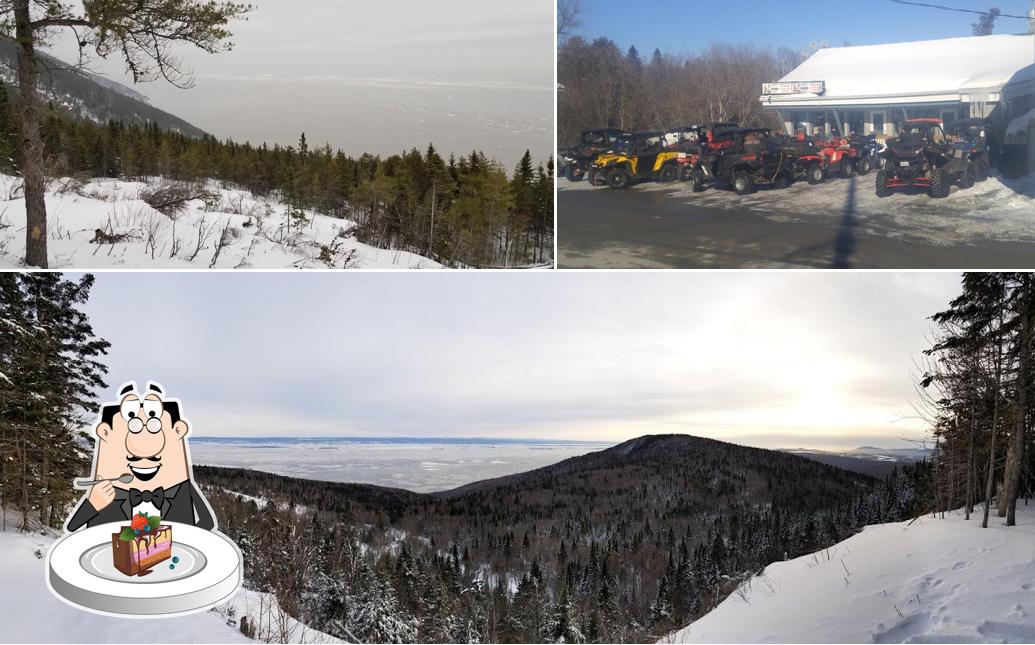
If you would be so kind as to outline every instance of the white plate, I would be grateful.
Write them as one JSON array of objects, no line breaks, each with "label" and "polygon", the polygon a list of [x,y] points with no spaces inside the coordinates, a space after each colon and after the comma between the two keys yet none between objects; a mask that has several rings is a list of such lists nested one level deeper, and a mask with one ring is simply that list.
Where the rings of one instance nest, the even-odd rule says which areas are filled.
[{"label": "white plate", "polygon": [[158,563],[147,576],[125,576],[114,568],[111,551],[111,537],[126,523],[117,522],[83,529],[64,536],[51,547],[47,555],[48,585],[54,593],[71,604],[93,611],[117,615],[146,617],[189,613],[205,609],[226,600],[236,592],[241,584],[242,561],[238,548],[220,533],[173,522],[166,522],[173,528],[173,554],[180,559],[173,569],[168,568],[171,560]]}]

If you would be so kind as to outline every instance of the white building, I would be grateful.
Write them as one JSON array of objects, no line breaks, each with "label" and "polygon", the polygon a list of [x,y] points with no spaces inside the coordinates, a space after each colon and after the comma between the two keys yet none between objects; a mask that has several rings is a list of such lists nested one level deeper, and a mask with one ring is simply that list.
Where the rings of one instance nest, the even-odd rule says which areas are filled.
[{"label": "white building", "polygon": [[761,100],[766,109],[775,110],[789,134],[803,127],[810,133],[852,132],[896,134],[896,125],[907,118],[936,117],[946,121],[972,117],[991,117],[996,128],[1002,132],[1011,119],[1033,108],[1032,98],[1035,93],[1035,37],[1028,35],[994,35],[878,45],[822,49],[776,83],[765,83]]}]

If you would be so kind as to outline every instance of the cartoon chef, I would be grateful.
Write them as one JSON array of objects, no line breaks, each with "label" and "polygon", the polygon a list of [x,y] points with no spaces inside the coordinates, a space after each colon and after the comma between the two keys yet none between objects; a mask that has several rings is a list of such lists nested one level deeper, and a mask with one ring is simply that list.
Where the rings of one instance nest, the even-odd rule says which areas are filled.
[{"label": "cartoon chef", "polygon": [[92,481],[76,483],[89,491],[65,524],[66,531],[75,531],[82,527],[129,520],[139,513],[159,516],[165,521],[183,523],[212,531],[217,525],[208,502],[194,484],[186,439],[191,425],[181,414],[179,401],[165,398],[163,387],[154,382],[148,382],[145,393],[139,395],[133,382],[120,387],[118,402],[103,405],[95,431],[96,437]]}]

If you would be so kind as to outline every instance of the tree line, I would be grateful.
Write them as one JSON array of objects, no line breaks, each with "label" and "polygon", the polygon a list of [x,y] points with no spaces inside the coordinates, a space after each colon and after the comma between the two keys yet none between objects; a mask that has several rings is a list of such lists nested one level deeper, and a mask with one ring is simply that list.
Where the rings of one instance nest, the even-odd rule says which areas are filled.
[{"label": "tree line", "polygon": [[1035,488],[1035,452],[1030,428],[1035,411],[1032,388],[1035,372],[1033,340],[1035,321],[1035,287],[1031,273],[968,273],[963,276],[961,293],[933,317],[938,333],[925,355],[929,358],[920,382],[922,397],[920,411],[931,421],[935,443],[935,485],[929,504],[934,512],[963,507],[967,520],[978,507],[982,526],[987,528],[991,514],[1004,518],[1007,525],[1015,525],[1017,500],[1030,498]]},{"label": "tree line", "polygon": [[781,127],[774,114],[763,111],[759,98],[762,83],[774,81],[788,73],[802,61],[802,54],[783,47],[775,51],[748,44],[714,43],[699,53],[688,55],[663,54],[657,48],[645,62],[634,45],[623,53],[611,39],[601,38],[589,41],[579,35],[565,39],[558,51],[558,144],[565,145],[576,141],[582,129],[612,127],[627,131],[650,130],[713,122],[734,122],[746,127]]},{"label": "tree line", "polygon": [[[51,107],[40,125],[48,176],[109,177],[143,181],[154,177],[193,183],[216,180],[226,187],[241,187],[261,196],[280,196],[296,214],[311,211],[356,221],[355,235],[363,242],[382,248],[401,249],[428,256],[448,266],[505,267],[545,263],[552,259],[553,219],[553,161],[536,165],[527,150],[511,175],[479,151],[445,160],[431,144],[423,153],[415,149],[385,158],[368,154],[352,157],[327,145],[311,148],[303,133],[296,146],[242,144],[208,135],[198,138],[160,129],[155,123],[140,125],[113,121],[103,124],[69,118]],[[0,88],[0,168],[7,172],[20,173],[19,127],[13,101]]]},{"label": "tree line", "polygon": [[20,530],[29,530],[35,520],[48,527],[61,527],[70,504],[79,498],[71,481],[89,470],[91,438],[83,431],[86,414],[94,414],[97,392],[107,386],[103,379],[108,370],[102,361],[110,343],[96,336],[82,307],[87,301],[95,278],[89,275],[70,281],[55,273],[6,273],[0,273],[0,501],[5,523],[8,509],[17,510]]}]

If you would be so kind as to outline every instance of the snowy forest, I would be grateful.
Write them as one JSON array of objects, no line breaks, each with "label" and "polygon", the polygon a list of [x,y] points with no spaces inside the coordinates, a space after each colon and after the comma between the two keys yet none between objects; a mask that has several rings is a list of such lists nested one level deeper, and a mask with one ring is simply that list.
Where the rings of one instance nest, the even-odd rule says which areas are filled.
[{"label": "snowy forest", "polygon": [[1019,498],[1026,504],[1035,486],[1035,452],[1030,428],[1035,412],[1032,389],[1035,366],[1033,331],[1035,324],[1035,287],[1031,273],[969,273],[964,276],[962,293],[943,311],[932,316],[938,331],[931,348],[925,353],[928,360],[920,383],[923,396],[918,411],[930,421],[937,444],[934,465],[931,510],[944,510],[964,507],[967,518],[976,511],[981,516],[981,525],[987,527],[990,516],[1005,518],[1007,526],[1013,526]]},{"label": "snowy forest", "polygon": [[[284,147],[222,141],[210,135],[195,137],[161,129],[155,124],[139,125],[113,121],[103,124],[70,118],[52,105],[45,111],[41,126],[47,177],[146,179],[160,177],[190,186],[202,186],[211,179],[226,187],[240,187],[260,196],[276,194],[304,219],[306,211],[352,220],[357,225],[353,233],[360,241],[379,248],[411,251],[452,267],[497,268],[550,264],[553,250],[553,160],[536,164],[527,150],[512,174],[479,151],[445,160],[432,145],[383,158],[368,154],[353,157],[327,146],[311,146],[302,132],[297,145]],[[0,172],[20,175],[20,129],[16,103],[0,85]]]}]

